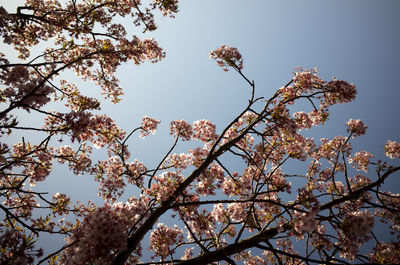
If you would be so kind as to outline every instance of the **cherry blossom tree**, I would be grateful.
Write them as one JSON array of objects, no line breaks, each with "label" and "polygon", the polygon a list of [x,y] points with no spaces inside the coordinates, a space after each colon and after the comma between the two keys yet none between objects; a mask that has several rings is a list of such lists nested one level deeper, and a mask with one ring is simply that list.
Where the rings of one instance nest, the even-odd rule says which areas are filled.
[{"label": "cherry blossom tree", "polygon": [[[400,263],[400,195],[382,189],[382,184],[389,181],[399,170],[400,144],[390,140],[382,144],[389,162],[374,159],[373,154],[363,150],[353,150],[351,144],[357,137],[366,133],[367,128],[360,119],[351,119],[346,123],[347,135],[317,140],[305,137],[304,132],[327,121],[331,106],[354,101],[357,92],[354,85],[338,79],[323,81],[314,70],[295,69],[291,80],[269,97],[255,97],[256,84],[243,73],[243,58],[236,48],[223,45],[209,54],[224,71],[234,70],[250,88],[248,104],[225,128],[219,129],[210,120],[200,120],[190,123],[184,120],[171,121],[170,132],[175,141],[162,160],[154,165],[147,165],[130,156],[128,141],[135,136],[145,138],[156,132],[160,119],[144,117],[142,123],[128,132],[119,127],[112,118],[93,112],[100,108],[100,100],[82,95],[78,86],[59,77],[70,68],[83,78],[92,80],[101,87],[105,97],[116,103],[121,99],[122,91],[115,76],[116,70],[121,63],[132,60],[138,64],[148,60],[155,63],[164,57],[164,53],[153,39],[127,38],[124,26],[113,21],[115,17],[131,16],[135,25],[151,31],[156,29],[153,12],[158,9],[163,15],[172,16],[178,11],[177,0],[154,0],[146,6],[140,1],[92,0],[79,2],[72,0],[65,4],[57,1],[27,0],[25,5],[10,13],[0,6],[1,37],[6,44],[13,44],[23,63],[11,63],[5,54],[0,54],[1,102],[0,122],[1,136],[5,139],[17,131],[38,131],[44,138],[37,145],[26,140],[0,146],[0,189],[1,203],[0,264],[295,264]],[[67,164],[73,174],[92,175],[99,186],[99,195],[105,200],[103,205],[77,202],[67,195],[52,191],[41,192],[34,189],[35,184],[45,181],[57,164]],[[45,254],[34,241],[44,234],[65,236],[65,245],[56,252]],[[22,112],[44,114],[44,126],[32,127],[20,126],[17,115]],[[109,159],[95,162],[91,159],[92,147],[106,149]],[[53,48],[46,48],[40,55],[31,57],[31,48],[43,42],[54,41]],[[185,153],[175,153],[176,147],[182,141],[197,143],[196,147]],[[294,173],[286,172],[286,165],[297,160],[307,166]],[[67,112],[50,111],[46,108],[50,102],[65,104]],[[137,191],[124,202],[122,196],[128,186]],[[293,112],[293,108],[306,102],[312,110]],[[163,217],[171,218],[176,225],[164,224],[158,220]],[[376,233],[377,228],[388,233],[386,237]],[[378,222],[383,222],[384,229],[379,228]],[[59,138],[68,144],[59,144]]]}]

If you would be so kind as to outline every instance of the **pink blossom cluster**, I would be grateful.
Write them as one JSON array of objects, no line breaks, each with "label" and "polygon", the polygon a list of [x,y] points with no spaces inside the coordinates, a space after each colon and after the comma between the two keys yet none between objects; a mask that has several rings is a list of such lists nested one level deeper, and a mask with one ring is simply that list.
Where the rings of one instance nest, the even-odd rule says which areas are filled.
[{"label": "pink blossom cluster", "polygon": [[100,103],[98,99],[89,97],[82,95],[78,89],[75,84],[69,83],[68,81],[64,80],[60,80],[61,87],[60,89],[65,92],[69,94],[69,97],[67,97],[67,103],[64,105],[75,111],[81,111],[95,109],[99,109],[100,107]]},{"label": "pink blossom cluster", "polygon": [[370,163],[370,158],[371,158],[375,157],[370,153],[365,151],[356,152],[354,156],[349,158],[349,163],[354,163],[353,166],[354,168],[355,166],[357,170],[363,170],[364,172],[368,172],[368,166]]},{"label": "pink blossom cluster", "polygon": [[214,163],[213,162],[200,176],[198,182],[196,186],[196,194],[204,196],[215,195],[215,189],[221,187],[225,176],[224,171],[222,167]]},{"label": "pink blossom cluster", "polygon": [[[371,180],[367,177],[363,175],[359,174],[358,174],[353,177],[349,179],[349,181],[351,185],[352,191],[357,190],[367,185],[371,184]],[[372,195],[369,193],[364,193],[367,194],[370,196]],[[361,199],[366,199],[366,198],[362,196]]]},{"label": "pink blossom cluster", "polygon": [[121,161],[118,157],[114,156],[105,161],[99,161],[95,170],[98,177],[97,181],[98,180],[100,184],[99,191],[99,195],[102,195],[103,198],[107,200],[115,201],[117,197],[121,196],[123,192],[126,185],[122,176],[124,172],[124,167]]},{"label": "pink blossom cluster", "polygon": [[193,161],[193,157],[191,154],[181,153],[179,154],[172,154],[167,157],[164,162],[163,166],[166,168],[170,167],[171,166],[178,170],[185,169],[190,165],[192,165]]},{"label": "pink blossom cluster", "polygon": [[92,120],[93,126],[93,130],[97,138],[92,140],[94,147],[99,148],[103,147],[106,145],[112,146],[113,145],[119,145],[118,140],[123,140],[126,134],[125,130],[119,128],[114,120],[109,117],[105,115],[96,115]]},{"label": "pink blossom cluster", "polygon": [[7,71],[2,71],[2,73],[0,76],[4,83],[4,85],[11,86],[9,85],[16,84],[21,85],[30,80],[30,74],[28,70],[28,67],[24,66],[15,66],[17,67],[12,67],[11,70]]},{"label": "pink blossom cluster", "polygon": [[282,209],[280,205],[281,200],[277,192],[268,192],[270,193],[261,194],[257,196],[257,199],[264,200],[266,201],[262,202],[258,202],[256,205],[260,208],[256,208],[255,213],[256,211],[256,216],[258,217],[260,222],[265,222],[265,223],[273,219],[275,214],[276,215],[277,215],[281,213]]},{"label": "pink blossom cluster", "polygon": [[370,260],[371,264],[377,263],[378,264],[400,264],[400,243],[398,242],[382,242],[374,249],[374,253],[370,254]]},{"label": "pink blossom cluster", "polygon": [[345,195],[348,193],[348,189],[347,188],[343,183],[344,182],[338,181],[334,181],[330,182],[327,182],[327,187],[324,188],[326,188],[328,192],[339,195]]},{"label": "pink blossom cluster", "polygon": [[163,15],[163,16],[167,16],[174,17],[174,13],[178,12],[178,0],[163,1],[161,0],[153,0],[153,5],[152,3],[153,8],[157,8],[158,7]]},{"label": "pink blossom cluster", "polygon": [[[102,90],[108,99],[109,97],[114,104],[120,101],[120,96],[123,95],[122,89],[119,85],[119,81],[114,74],[118,66],[123,62],[131,60],[138,64],[142,63],[147,60],[153,63],[157,62],[166,56],[165,54],[154,39],[144,39],[142,40],[135,36],[133,36],[131,41],[124,37],[120,37],[114,42],[110,39],[92,39],[89,37],[82,37],[86,44],[85,46],[75,46],[69,51],[77,57],[98,52],[99,56],[94,56],[100,67],[95,69],[93,66],[93,62],[89,61],[86,63],[78,65],[77,64],[73,65],[74,71],[85,79],[89,78],[101,86]],[[52,52],[54,53],[61,57],[65,57],[62,53]]]},{"label": "pink blossom cluster", "polygon": [[208,120],[198,120],[200,121],[195,121],[193,124],[193,129],[194,133],[193,135],[193,139],[197,139],[206,143],[211,142],[209,141],[213,142],[219,137],[216,133],[216,125]]},{"label": "pink blossom cluster", "polygon": [[242,138],[238,143],[237,141],[237,146],[243,150],[248,151],[250,151],[255,140],[253,136],[251,134],[247,133],[244,138]]},{"label": "pink blossom cluster", "polygon": [[35,195],[32,191],[33,190],[28,190],[28,193],[18,194],[18,196],[16,197],[8,197],[3,203],[3,205],[11,208],[14,209],[14,214],[19,217],[27,219],[31,217],[34,209],[40,206]]},{"label": "pink blossom cluster", "polygon": [[275,257],[274,257],[267,252],[269,251],[264,251],[263,255],[261,257],[257,255],[258,256],[254,256],[251,254],[251,250],[247,250],[243,256],[245,259],[244,264],[247,265],[270,265],[272,260],[275,260]]},{"label": "pink blossom cluster", "polygon": [[131,1],[123,0],[121,1],[115,2],[111,2],[109,9],[112,11],[110,12],[116,13],[123,17],[130,14],[132,11],[136,6],[141,4],[141,1],[139,0]]},{"label": "pink blossom cluster", "polygon": [[135,199],[124,204],[120,203],[116,203],[111,205],[107,204],[86,215],[85,219],[77,226],[72,235],[66,239],[67,243],[72,244],[72,247],[66,249],[59,258],[60,264],[83,264],[87,263],[104,264],[111,264],[116,254],[126,249],[127,245],[127,240],[129,229],[139,218],[145,211],[148,201],[145,200],[141,201]]},{"label": "pink blossom cluster", "polygon": [[254,145],[254,151],[252,155],[252,158],[255,164],[261,166],[265,163],[271,163],[275,165],[279,164],[285,153],[281,150],[278,147],[280,142],[279,141],[278,136],[274,135],[267,139],[266,140],[266,144],[260,143]]},{"label": "pink blossom cluster", "polygon": [[84,143],[81,145],[80,152],[76,153],[72,148],[72,147],[66,145],[60,146],[57,150],[57,161],[62,164],[66,162],[69,164],[69,169],[73,170],[74,174],[79,175],[85,172],[89,172],[92,162],[92,161],[89,156],[92,151],[92,149],[85,144]]},{"label": "pink blossom cluster", "polygon": [[370,211],[365,210],[364,212],[360,211],[348,213],[346,217],[342,223],[342,227],[341,227],[345,235],[349,237],[349,238],[358,237],[367,237],[367,236],[372,229],[374,225],[374,217],[371,213]]},{"label": "pink blossom cluster", "polygon": [[24,265],[28,265],[35,264],[34,262],[36,258],[40,258],[43,254],[43,249],[35,249],[33,238],[29,237],[21,232],[17,230],[13,230],[0,227],[0,244],[1,248],[0,263],[3,264]]},{"label": "pink blossom cluster", "polygon": [[313,139],[306,138],[300,134],[298,133],[290,134],[286,133],[282,133],[280,137],[282,141],[286,144],[282,146],[281,150],[286,152],[290,157],[303,161],[305,161],[311,153],[313,153],[315,149],[315,144]]},{"label": "pink blossom cluster", "polygon": [[379,197],[379,201],[377,201],[377,203],[381,203],[386,207],[382,209],[376,209],[375,214],[378,216],[380,216],[382,221],[390,224],[390,229],[391,227],[392,232],[398,234],[400,231],[400,219],[398,214],[396,213],[400,212],[400,194],[395,194],[391,192],[382,192],[382,193]]},{"label": "pink blossom cluster", "polygon": [[365,134],[367,128],[360,119],[355,120],[351,119],[346,123],[347,128],[348,127],[347,131],[352,133],[352,136],[355,137]]},{"label": "pink blossom cluster", "polygon": [[328,82],[326,86],[328,92],[324,94],[325,98],[325,105],[331,105],[345,103],[349,102],[355,99],[357,92],[357,91],[354,85],[352,84],[347,83],[346,81],[338,80],[335,78],[333,78],[332,81]]},{"label": "pink blossom cluster", "polygon": [[400,158],[400,144],[394,141],[388,140],[386,144],[385,145],[385,155],[392,159],[399,158]]},{"label": "pink blossom cluster", "polygon": [[19,102],[19,106],[29,112],[31,108],[39,109],[51,101],[51,97],[54,93],[55,89],[45,84],[42,77],[36,73],[28,71],[27,67],[23,66],[17,66],[12,68],[7,72],[3,71],[0,77],[4,83],[7,87],[0,92],[0,95],[5,99],[11,103]]},{"label": "pink blossom cluster", "polygon": [[149,249],[155,252],[155,257],[160,257],[165,258],[169,255],[174,253],[175,251],[173,248],[173,246],[183,242],[184,239],[183,232],[184,231],[174,224],[174,227],[167,227],[164,223],[159,223],[156,229],[151,232],[150,239],[150,244]]},{"label": "pink blossom cluster", "polygon": [[369,211],[365,210],[364,212],[360,211],[351,212],[346,215],[341,225],[341,229],[338,233],[340,242],[340,245],[342,249],[340,255],[341,257],[353,260],[358,252],[363,243],[369,240],[370,238],[369,234],[372,229],[374,225],[374,216]]},{"label": "pink blossom cluster", "polygon": [[330,250],[333,248],[333,244],[332,243],[326,235],[326,229],[324,225],[323,224],[319,224],[313,234],[311,238],[311,245],[312,245],[318,249],[321,250]]},{"label": "pink blossom cluster", "polygon": [[154,197],[159,202],[167,200],[174,192],[177,186],[182,182],[184,178],[183,175],[177,173],[168,171],[156,176],[154,176],[153,181],[154,182],[149,189],[146,189],[146,194]]},{"label": "pink blossom cluster", "polygon": [[76,140],[80,141],[84,141],[88,140],[92,138],[94,134],[92,126],[94,125],[92,122],[92,114],[86,111],[72,111],[69,113],[64,114],[62,113],[56,113],[54,112],[45,119],[45,124],[44,129],[53,130],[57,133],[57,129],[61,131],[62,129],[66,130],[70,130],[72,134],[71,141],[73,142]]},{"label": "pink blossom cluster", "polygon": [[352,148],[349,142],[345,141],[347,139],[342,136],[337,136],[330,140],[325,138],[321,138],[320,141],[321,141],[321,145],[319,146],[317,151],[314,155],[314,156],[317,160],[321,158],[323,158],[327,159],[331,161],[336,161],[337,152],[342,151],[349,158],[350,154]]},{"label": "pink blossom cluster", "polygon": [[[189,214],[185,216],[185,219],[189,220],[188,223],[193,233],[196,235],[207,237],[214,237],[216,228],[214,219],[210,212],[209,212],[204,209],[200,211],[195,210]],[[192,234],[189,231],[187,234],[187,239],[189,240],[193,240]]]},{"label": "pink blossom cluster", "polygon": [[150,134],[150,131],[153,135],[156,132],[158,124],[160,123],[160,120],[146,116],[142,119],[141,129],[140,134],[141,132],[141,138],[144,138]]},{"label": "pink blossom cluster", "polygon": [[149,39],[145,39],[143,40],[143,44],[145,48],[145,50],[144,54],[146,55],[146,59],[153,63],[155,63],[159,61],[163,58],[165,57],[165,53],[163,50],[153,38]]},{"label": "pink blossom cluster", "polygon": [[211,215],[214,219],[216,221],[222,223],[226,221],[228,216],[226,211],[222,203],[217,203],[219,204],[215,204],[211,213]]},{"label": "pink blossom cluster", "polygon": [[[26,59],[29,57],[30,53],[29,47],[38,44],[40,40],[46,40],[59,32],[54,31],[54,27],[46,26],[39,26],[35,23],[17,23],[18,19],[12,15],[5,15],[8,13],[4,10],[1,24],[3,24],[2,30],[0,32],[4,43],[9,44],[13,44],[15,49],[20,53],[18,57],[22,59]],[[44,9],[49,11],[56,6],[60,8],[59,2],[53,2],[45,7],[44,6],[37,3],[43,1],[27,1],[27,4],[30,4],[32,8],[37,7],[39,10],[34,14],[40,13],[40,8],[44,8]],[[23,44],[25,39],[25,45]]]},{"label": "pink blossom cluster", "polygon": [[20,142],[13,145],[13,152],[12,156],[15,161],[15,166],[21,166],[23,169],[21,173],[28,178],[30,186],[35,186],[36,182],[40,182],[45,180],[50,173],[52,169],[53,156],[52,156],[50,148],[49,149],[41,149],[35,145],[25,144],[24,142]]},{"label": "pink blossom cluster", "polygon": [[[366,202],[370,202],[372,200],[372,196],[371,194],[367,192],[363,192],[357,199],[343,203],[343,207],[347,209],[349,211],[357,211],[361,209],[366,203]],[[357,177],[351,179],[352,183],[351,184],[351,188],[354,192],[355,191],[359,189],[368,184],[368,180],[367,178],[363,179],[359,177],[362,175],[358,175]],[[354,181],[355,179],[359,179],[362,184],[356,183]]]},{"label": "pink blossom cluster", "polygon": [[291,105],[295,103],[292,101],[298,96],[300,96],[301,95],[303,91],[298,89],[298,87],[296,86],[286,86],[280,88],[281,96],[283,100],[283,102]]},{"label": "pink blossom cluster", "polygon": [[272,168],[268,175],[267,179],[272,187],[276,189],[281,191],[286,189],[287,193],[288,192],[290,191],[291,183],[288,183],[284,176],[284,175],[281,168],[275,167],[277,168]]},{"label": "pink blossom cluster", "polygon": [[52,169],[52,165],[53,157],[51,153],[47,150],[44,150],[36,152],[37,158],[36,162],[32,157],[27,157],[27,161],[31,162],[27,164],[26,165],[25,170],[23,171],[26,175],[30,176],[29,183],[31,186],[35,186],[37,182],[44,181],[46,178],[50,173]]},{"label": "pink blossom cluster", "polygon": [[238,132],[238,127],[240,126],[236,126],[236,123],[235,125],[231,127],[224,133],[223,138],[223,142],[221,143],[226,143],[231,140],[235,138],[236,136],[237,138]]},{"label": "pink blossom cluster", "polygon": [[194,256],[194,252],[193,254],[194,247],[190,247],[192,248],[186,248],[184,255],[180,258],[183,260],[187,260],[193,257]]},{"label": "pink blossom cluster", "polygon": [[195,147],[197,148],[191,149],[189,151],[192,155],[192,162],[194,166],[199,166],[204,159],[206,158],[209,153],[209,150],[199,147]]},{"label": "pink blossom cluster", "polygon": [[72,134],[71,139],[73,143],[76,139],[78,142],[91,141],[96,148],[100,148],[106,145],[112,146],[113,145],[119,145],[118,140],[124,139],[126,132],[117,126],[114,120],[105,115],[94,115],[87,111],[72,111],[69,113],[64,114],[60,113],[54,113],[46,118],[44,129],[50,130],[54,130],[56,134],[70,130]]},{"label": "pink blossom cluster", "polygon": [[271,120],[274,124],[274,129],[287,132],[288,133],[295,133],[297,129],[297,127],[296,123],[290,116],[289,110],[285,104],[281,103],[277,105],[274,105],[270,111],[270,114],[272,119]]},{"label": "pink blossom cluster", "polygon": [[170,135],[179,136],[184,142],[185,140],[187,141],[191,140],[191,137],[193,133],[192,126],[184,120],[182,119],[180,120],[176,120],[171,122],[170,131]]},{"label": "pink blossom cluster", "polygon": [[224,71],[228,71],[230,69],[227,67],[232,67],[238,70],[244,69],[243,68],[243,61],[242,56],[237,49],[237,48],[224,45],[221,45],[221,47],[217,49],[210,52],[210,58],[215,59],[218,65],[218,66],[222,67]]},{"label": "pink blossom cluster", "polygon": [[[253,112],[249,111],[247,111],[240,117],[239,117],[238,121],[233,124],[225,133],[223,136],[223,143],[225,143],[231,140],[237,136],[240,129],[242,127],[245,125],[250,125],[253,120],[257,118],[257,114]],[[248,149],[248,148],[250,144],[251,146],[254,141],[254,139],[252,140],[251,134],[247,134],[245,138],[246,139],[241,139],[238,144],[241,148]],[[254,127],[257,127],[257,124],[255,124]]]},{"label": "pink blossom cluster", "polygon": [[291,99],[295,96],[299,96],[302,93],[307,91],[311,91],[312,89],[319,88],[325,83],[317,74],[318,72],[317,68],[308,69],[304,70],[303,69],[302,67],[298,67],[294,69],[294,75],[293,80],[294,86],[287,91],[288,92],[293,95],[285,95],[284,97],[287,99]]},{"label": "pink blossom cluster", "polygon": [[70,203],[70,198],[65,195],[67,194],[62,194],[58,192],[54,196],[53,194],[52,211],[58,214],[59,215],[66,214],[69,212],[69,208],[68,207]]},{"label": "pink blossom cluster", "polygon": [[313,122],[310,118],[305,112],[301,111],[293,114],[294,118],[296,119],[296,123],[297,123],[299,129],[303,128],[308,129],[312,127],[313,123]]},{"label": "pink blossom cluster", "polygon": [[319,179],[322,181],[326,181],[332,178],[333,174],[333,172],[332,168],[329,167],[325,168],[325,169],[318,172]]},{"label": "pink blossom cluster", "polygon": [[127,175],[127,179],[129,183],[135,184],[139,186],[142,186],[143,184],[144,175],[147,171],[148,170],[146,166],[141,162],[137,160],[134,161],[129,163],[127,163],[128,170]]},{"label": "pink blossom cluster", "polygon": [[230,197],[239,195],[245,197],[245,196],[250,194],[252,190],[251,182],[253,176],[244,173],[244,174],[240,176],[235,170],[232,174],[233,179],[229,176],[226,176],[224,181],[222,185],[223,192]]},{"label": "pink blossom cluster", "polygon": [[323,125],[324,123],[328,118],[329,114],[327,110],[323,109],[318,109],[320,110],[314,110],[308,113],[309,118],[311,119],[314,126],[317,126],[321,124]]},{"label": "pink blossom cluster", "polygon": [[230,219],[234,221],[241,222],[245,220],[247,216],[250,203],[243,203],[233,202],[235,203],[230,203],[227,205],[227,209],[226,211],[229,215]]},{"label": "pink blossom cluster", "polygon": [[[54,1],[35,0],[37,1],[27,1],[26,6],[33,13],[25,14],[23,10],[19,15],[14,14],[10,15],[4,10],[1,20],[2,27],[0,33],[5,43],[13,44],[15,49],[20,53],[19,58],[26,59],[30,54],[30,47],[36,45],[42,40],[54,39],[55,48],[44,50],[44,58],[46,63],[42,68],[46,73],[55,74],[51,71],[62,62],[72,69],[84,79],[89,78],[101,86],[107,96],[114,102],[118,102],[122,91],[118,84],[118,80],[114,75],[116,68],[123,62],[131,60],[138,64],[148,60],[155,62],[163,58],[165,54],[154,39],[147,39],[141,40],[135,36],[130,41],[125,38],[127,32],[121,24],[117,24],[113,19],[116,15],[124,16],[131,14],[134,22],[137,26],[141,24],[145,25],[146,30],[155,30],[154,16],[149,8],[145,8],[145,12],[140,10],[141,1],[125,1],[111,2],[105,5],[90,2],[78,3],[62,3]],[[171,16],[178,11],[177,6],[177,1],[157,1],[150,5],[154,10],[157,6],[163,13]],[[48,23],[42,23],[34,19],[30,19],[28,24],[26,16],[40,18]],[[97,38],[98,30],[105,30],[101,34],[103,38]],[[82,40],[82,44],[78,44],[73,41]]]},{"label": "pink blossom cluster", "polygon": [[319,207],[313,207],[309,212],[305,212],[295,211],[296,221],[295,219],[294,227],[295,231],[300,234],[309,233],[313,232],[316,228],[317,226],[317,222],[315,218],[315,217],[319,211]]},{"label": "pink blossom cluster", "polygon": [[321,89],[323,84],[326,83],[322,79],[318,77],[316,68],[308,70],[304,70],[300,67],[294,69],[294,76],[292,81],[293,85],[287,85],[279,89],[281,99],[280,101],[281,103],[290,105],[294,104],[294,100],[299,96],[306,93],[311,92],[316,89]]},{"label": "pink blossom cluster", "polygon": [[251,111],[246,111],[239,119],[237,123],[235,125],[238,127],[240,127],[245,124],[245,125],[249,125],[257,118],[257,114]]}]

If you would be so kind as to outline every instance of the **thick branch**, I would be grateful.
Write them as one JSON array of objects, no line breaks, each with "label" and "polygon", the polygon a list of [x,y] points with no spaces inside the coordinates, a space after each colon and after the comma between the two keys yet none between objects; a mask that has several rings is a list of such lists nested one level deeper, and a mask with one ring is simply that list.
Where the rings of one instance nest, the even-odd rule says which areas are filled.
[{"label": "thick branch", "polygon": [[259,115],[256,119],[235,138],[228,142],[223,145],[214,152],[215,149],[218,142],[214,145],[209,154],[200,166],[191,173],[176,189],[174,193],[155,210],[151,214],[148,218],[138,230],[128,239],[128,243],[127,250],[120,252],[117,256],[113,263],[115,265],[123,265],[131,253],[136,249],[138,245],[141,241],[146,233],[150,230],[157,221],[159,217],[169,210],[171,205],[184,191],[195,179],[199,177],[202,172],[216,159],[242,139],[248,132],[252,128],[259,122],[263,119],[263,115]]},{"label": "thick branch", "polygon": [[322,205],[319,210],[324,210],[329,209],[336,205],[340,204],[346,201],[348,201],[359,198],[362,194],[363,193],[369,190],[382,184],[387,177],[393,173],[400,170],[400,167],[395,167],[387,170],[378,180],[367,185],[357,190],[352,192],[348,195],[346,195],[342,197],[331,201],[327,203]]},{"label": "thick branch", "polygon": [[[230,256],[234,254],[238,253],[244,250],[255,246],[259,243],[263,242],[276,236],[279,232],[277,228],[272,228],[261,232],[253,236],[222,248],[216,250],[211,252],[206,253],[198,257],[181,262],[176,264],[183,265],[189,265],[194,264],[198,265],[205,264],[209,264],[213,262],[221,260],[225,256]],[[285,224],[281,229],[285,230],[289,230],[293,226],[290,224]]]}]

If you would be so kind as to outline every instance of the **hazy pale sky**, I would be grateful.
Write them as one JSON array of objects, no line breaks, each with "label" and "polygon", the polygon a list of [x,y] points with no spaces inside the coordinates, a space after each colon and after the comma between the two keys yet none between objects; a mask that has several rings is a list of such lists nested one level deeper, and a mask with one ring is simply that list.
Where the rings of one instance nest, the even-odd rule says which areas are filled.
[{"label": "hazy pale sky", "polygon": [[120,105],[106,110],[120,121],[124,129],[137,124],[143,115],[155,116],[163,121],[158,135],[167,133],[170,120],[184,118],[190,121],[206,118],[216,122],[220,129],[237,114],[246,103],[249,96],[249,87],[233,70],[225,74],[208,56],[209,51],[223,44],[237,47],[244,57],[244,73],[255,82],[257,95],[267,98],[290,80],[293,68],[300,66],[307,68],[317,67],[322,77],[329,80],[334,76],[356,85],[358,94],[355,102],[336,106],[329,121],[320,132],[329,137],[345,133],[344,123],[350,118],[361,118],[369,127],[366,135],[357,140],[359,147],[373,151],[378,157],[383,157],[383,145],[387,139],[400,141],[399,108],[398,100],[400,92],[398,81],[400,66],[400,34],[399,1],[272,1],[258,0],[245,2],[236,0],[216,1],[211,0],[195,1],[181,1],[180,11],[174,20],[162,19],[156,32],[151,33],[167,53],[166,59],[160,63],[137,66],[129,65],[120,69],[119,74],[127,96]]}]

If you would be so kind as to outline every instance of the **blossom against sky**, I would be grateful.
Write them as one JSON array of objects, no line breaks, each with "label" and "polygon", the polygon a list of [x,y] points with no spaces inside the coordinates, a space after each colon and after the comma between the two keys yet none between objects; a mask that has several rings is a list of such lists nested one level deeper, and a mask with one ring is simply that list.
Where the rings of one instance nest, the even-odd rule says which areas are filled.
[{"label": "blossom against sky", "polygon": [[[183,119],[191,122],[207,118],[215,123],[217,132],[242,110],[250,95],[250,88],[235,71],[223,72],[209,57],[209,52],[224,44],[236,47],[243,56],[243,72],[256,83],[256,94],[267,98],[292,78],[292,69],[301,65],[304,69],[317,67],[322,77],[329,79],[334,75],[357,86],[358,94],[355,103],[334,107],[332,115],[322,129],[313,131],[316,139],[347,133],[345,123],[351,118],[355,120],[360,119],[368,126],[366,134],[358,138],[354,146],[374,154],[378,159],[383,157],[386,139],[399,141],[398,102],[399,92],[397,78],[400,64],[399,39],[400,19],[397,14],[400,6],[399,1],[271,1],[257,0],[245,3],[237,0],[180,1],[180,11],[174,20],[159,18],[159,29],[153,33],[146,33],[146,37],[154,37],[165,50],[168,56],[160,63],[137,66],[130,63],[120,68],[118,73],[125,95],[121,103],[116,105],[104,101],[102,110],[116,120],[119,126],[129,131],[139,125],[143,116],[147,115],[161,120],[157,134],[144,140],[136,139],[129,143],[133,157],[151,166],[155,166],[175,140],[169,134],[169,121]],[[58,170],[59,176],[46,183],[50,189],[72,188],[76,195],[97,194],[97,186],[87,178],[72,176],[68,178],[69,171]],[[83,92],[98,96],[101,91],[92,83],[78,83]],[[132,34],[141,34],[136,28],[132,27]],[[8,0],[0,3],[10,5]]]},{"label": "blossom against sky", "polygon": [[125,98],[119,105],[107,108],[125,129],[139,123],[141,118],[146,115],[153,116],[161,120],[159,135],[167,135],[170,121],[183,118],[189,121],[208,118],[217,124],[217,129],[222,127],[245,105],[250,94],[250,89],[237,74],[231,71],[227,73],[222,72],[209,57],[209,52],[223,44],[236,47],[243,56],[244,66],[243,72],[251,79],[255,81],[257,95],[267,98],[291,79],[293,68],[301,66],[306,69],[316,67],[322,77],[329,79],[334,76],[354,84],[358,91],[355,103],[341,105],[335,108],[332,116],[321,131],[329,136],[345,133],[345,123],[349,118],[360,119],[368,126],[367,134],[359,139],[360,146],[368,145],[369,151],[383,156],[386,139],[399,140],[400,127],[397,115],[399,111],[397,101],[399,94],[397,78],[400,65],[400,53],[398,49],[400,20],[397,14],[400,5],[399,1],[261,1],[254,1],[250,4],[245,4],[241,1],[181,1],[180,11],[174,20],[160,19],[159,28],[153,35],[168,54],[162,62],[137,67],[130,65],[120,69],[121,84],[125,89]]}]

